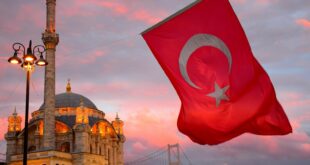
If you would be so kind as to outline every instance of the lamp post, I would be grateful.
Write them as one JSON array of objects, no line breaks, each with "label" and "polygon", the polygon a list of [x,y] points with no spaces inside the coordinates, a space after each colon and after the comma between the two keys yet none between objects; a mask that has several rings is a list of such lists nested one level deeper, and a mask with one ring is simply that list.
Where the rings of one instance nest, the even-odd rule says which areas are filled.
[{"label": "lamp post", "polygon": [[[29,43],[29,47],[27,49],[27,53],[23,44],[19,43],[14,43],[13,45],[14,55],[8,59],[8,62],[14,64],[21,64],[21,66],[26,72],[26,95],[25,114],[25,118],[24,137],[23,158],[23,165],[27,165],[27,160],[28,140],[28,123],[29,103],[29,93],[30,75],[34,70],[35,65],[40,66],[45,66],[49,63],[43,58],[43,54],[46,50],[44,46],[40,45],[36,45],[32,50],[32,42],[30,39]],[[37,59],[35,53],[39,53],[40,56],[38,60]],[[22,54],[22,58],[17,57],[20,54]]]}]

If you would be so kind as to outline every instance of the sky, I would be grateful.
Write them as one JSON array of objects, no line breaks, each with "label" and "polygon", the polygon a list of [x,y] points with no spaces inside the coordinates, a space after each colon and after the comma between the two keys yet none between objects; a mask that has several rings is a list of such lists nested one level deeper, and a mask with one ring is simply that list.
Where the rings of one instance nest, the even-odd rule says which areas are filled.
[{"label": "sky", "polygon": [[[193,2],[194,0],[72,0],[61,1],[57,0],[56,30],[60,37],[60,41],[56,53],[56,93],[65,92],[66,81],[70,78],[72,91],[83,95],[92,100],[100,110],[104,111],[108,119],[113,119],[117,111],[120,117],[125,123],[124,129],[126,137],[125,150],[125,160],[130,161],[157,150],[170,144],[179,143],[188,157],[194,165],[212,164],[217,165],[273,164],[277,165],[304,164],[310,164],[310,75],[310,0],[229,0],[233,7],[246,33],[255,57],[268,73],[273,83],[279,100],[283,106],[293,128],[293,133],[285,136],[260,136],[248,134],[244,134],[232,140],[216,146],[200,145],[193,143],[189,138],[178,131],[176,123],[181,103],[175,91],[139,33]],[[30,39],[36,44],[42,44],[41,35],[45,28],[45,2],[34,0],[11,0],[1,1],[0,10],[0,137],[0,153],[5,153],[7,147],[3,136],[7,130],[7,117],[13,112],[15,105],[19,114],[23,117],[25,100],[25,73],[20,67],[9,64],[6,60],[13,54],[12,45],[15,41],[27,45]],[[37,67],[31,78],[30,108],[31,112],[38,110],[43,101],[44,69]]]}]

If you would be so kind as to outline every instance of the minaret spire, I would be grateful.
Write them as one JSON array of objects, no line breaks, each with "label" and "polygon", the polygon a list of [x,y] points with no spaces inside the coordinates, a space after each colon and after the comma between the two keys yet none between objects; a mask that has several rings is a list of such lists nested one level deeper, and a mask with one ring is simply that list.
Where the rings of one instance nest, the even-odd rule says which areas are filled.
[{"label": "minaret spire", "polygon": [[59,37],[56,31],[55,23],[56,21],[55,15],[56,11],[56,0],[46,0],[47,17],[46,18],[46,27],[45,31],[42,35],[42,39],[46,48],[46,59],[48,64],[45,68],[45,75],[44,98],[44,121],[43,144],[43,148],[46,150],[55,150],[55,112],[54,114],[55,108],[55,57],[56,47],[59,41]]},{"label": "minaret spire", "polygon": [[119,116],[118,115],[118,111],[116,114],[116,118],[114,119],[119,120],[120,120]]},{"label": "minaret spire", "polygon": [[16,106],[15,106],[13,114],[13,116],[17,116]]},{"label": "minaret spire", "polygon": [[68,79],[66,88],[66,92],[69,93],[71,92],[71,88],[70,79]]}]

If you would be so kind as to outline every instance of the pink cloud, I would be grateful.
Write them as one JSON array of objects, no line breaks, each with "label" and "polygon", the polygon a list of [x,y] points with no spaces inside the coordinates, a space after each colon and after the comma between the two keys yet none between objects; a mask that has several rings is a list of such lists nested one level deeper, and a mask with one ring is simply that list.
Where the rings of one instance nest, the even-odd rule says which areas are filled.
[{"label": "pink cloud", "polygon": [[300,129],[303,124],[306,123],[310,122],[310,113],[308,112],[306,112],[301,115],[293,118],[290,122],[293,128],[293,130],[295,130]]},{"label": "pink cloud", "polygon": [[[177,110],[179,110],[180,103],[178,101],[177,97],[175,93],[171,96],[170,96],[172,89],[169,85],[160,83],[143,83],[143,84],[135,82],[129,81],[121,81],[117,80],[115,81],[110,81],[100,85],[92,82],[84,82],[79,84],[75,83],[72,84],[72,88],[73,92],[82,93],[87,91],[88,95],[96,95],[97,97],[101,97],[104,95],[108,94],[110,95],[105,97],[119,97],[113,100],[119,102],[120,106],[125,109],[135,111],[135,109],[143,107],[160,108],[176,107]],[[104,91],[104,93],[98,93],[98,91]],[[64,81],[61,86],[65,87]],[[80,88],[75,88],[76,85]],[[157,103],[160,102],[160,104]]]},{"label": "pink cloud", "polygon": [[[129,112],[135,112],[138,110],[136,109],[147,108],[152,109],[160,111],[173,110],[174,112],[175,117],[177,117],[179,113],[180,107],[181,104],[176,95],[172,95],[167,91],[163,90],[162,92],[160,88],[149,88],[151,89],[147,92],[145,96],[143,95],[139,95],[139,93],[142,94],[147,90],[150,89],[148,88],[144,88],[143,90],[137,91],[128,91],[127,96],[125,99],[121,100],[120,99],[118,103],[121,110],[122,109],[126,110]],[[174,122],[175,126],[176,128],[176,122],[175,124]],[[158,89],[159,90],[154,90],[154,89]]]},{"label": "pink cloud", "polygon": [[18,26],[21,24],[25,24],[24,23],[32,26],[33,27],[44,27],[44,21],[41,20],[44,18],[42,14],[31,14],[31,17],[30,15],[24,13],[34,13],[34,11],[38,12],[36,7],[34,5],[25,3],[20,6],[20,7],[15,9],[14,12],[16,12],[15,17],[12,19],[5,20],[5,22],[1,24],[1,29],[2,27],[4,32],[11,34],[15,34],[21,31],[22,30],[22,26]]},{"label": "pink cloud", "polygon": [[7,56],[1,57],[0,55],[0,77],[2,77],[2,76],[5,72],[7,69],[9,65],[9,63],[7,61],[9,57],[9,55]]},{"label": "pink cloud", "polygon": [[18,13],[17,17],[15,21],[20,22],[27,22],[27,23],[32,25],[36,25],[36,27],[44,27],[45,23],[46,22],[42,21],[44,18],[43,12],[45,14],[43,10],[42,9],[42,14],[32,14],[30,18],[29,15],[25,14],[26,13],[34,13],[32,12],[37,11],[37,9],[34,5],[25,3],[26,4],[23,4],[18,12]]},{"label": "pink cloud", "polygon": [[134,150],[140,152],[142,152],[146,150],[147,149],[146,146],[139,142],[136,142],[132,145],[133,149]]},{"label": "pink cloud", "polygon": [[[157,17],[143,9],[139,9],[141,10],[136,11],[131,14],[130,19],[141,21],[151,25],[156,23],[160,21],[161,21],[162,18],[161,17]],[[163,15],[165,14],[160,14]],[[157,13],[156,15],[158,15]]]},{"label": "pink cloud", "polygon": [[[227,142],[222,145],[226,148],[237,149],[235,150],[242,151],[240,150],[245,148],[246,152],[257,153],[262,153],[275,157],[291,157],[296,158],[307,157],[308,153],[304,151],[306,150],[308,146],[303,147],[299,147],[309,143],[310,143],[310,139],[308,135],[306,133],[302,132],[297,132],[297,131],[292,134],[287,135],[283,136],[261,136],[249,134],[240,135],[242,136]],[[294,152],[294,154],[291,153]]]},{"label": "pink cloud", "polygon": [[[59,10],[57,9],[60,13],[61,16],[65,16],[69,17],[76,16],[85,16],[83,17],[89,16],[93,16],[94,14],[94,12],[89,10],[85,10],[81,7],[88,5],[87,4],[88,1],[86,1],[77,0],[73,2],[75,3],[70,3],[70,5],[65,5],[61,3],[57,4],[57,6],[61,9]],[[59,23],[62,25],[62,22]],[[60,20],[61,22],[61,19]]]},{"label": "pink cloud", "polygon": [[310,99],[302,100],[303,99],[299,100],[294,100],[287,103],[285,104],[289,107],[295,107],[293,108],[308,106],[306,105],[310,105]]},{"label": "pink cloud", "polygon": [[176,133],[177,132],[176,123],[176,115],[168,111],[160,111],[145,109],[140,109],[127,115],[123,117],[125,121],[125,125],[126,137],[132,139],[140,139],[141,141],[145,141],[149,145],[156,147],[161,147],[167,144],[174,143],[180,140],[179,139]]},{"label": "pink cloud", "polygon": [[310,154],[310,143],[305,143],[307,144],[302,144],[302,149],[306,152]]},{"label": "pink cloud", "polygon": [[[80,6],[74,5],[73,7],[72,5],[70,9],[62,10],[61,11],[61,15],[64,16],[70,17],[75,16],[81,16],[85,17],[88,16],[92,16],[95,14],[91,11],[82,10]],[[60,22],[60,25],[64,24],[62,23],[64,22]]]},{"label": "pink cloud", "polygon": [[93,2],[102,7],[110,9],[114,12],[120,14],[124,14],[128,13],[128,11],[129,9],[124,5],[120,3],[118,3],[114,1],[111,2],[110,0],[110,2],[106,1],[93,1]]},{"label": "pink cloud", "polygon": [[7,132],[8,126],[8,119],[6,118],[0,118],[0,124],[1,122],[0,129],[0,140],[3,140],[4,138],[5,133]]},{"label": "pink cloud", "polygon": [[236,2],[238,4],[243,4],[247,1],[245,0],[233,0],[233,2]]},{"label": "pink cloud", "polygon": [[[97,60],[105,56],[106,54],[106,52],[101,50],[85,51],[83,52],[83,56],[78,56],[72,52],[75,50],[67,47],[62,47],[62,51],[64,55],[58,55],[56,56],[57,64],[56,62],[56,67],[61,67],[64,65],[66,65],[74,63],[73,67],[80,68],[80,64],[82,65],[86,65],[91,64],[97,62]],[[81,52],[76,52],[79,53]],[[88,52],[90,53],[87,53]]]},{"label": "pink cloud", "polygon": [[104,56],[105,54],[105,52],[104,51],[96,50],[90,53],[91,54],[86,55],[81,58],[78,59],[78,63],[83,64],[90,64],[96,62],[97,59]]},{"label": "pink cloud", "polygon": [[310,21],[306,19],[300,18],[301,19],[297,19],[295,22],[299,25],[305,28],[310,28]]},{"label": "pink cloud", "polygon": [[276,139],[271,136],[267,136],[265,137],[261,137],[262,141],[261,142],[267,147],[266,149],[271,153],[275,153],[279,152],[279,145],[276,141]]},{"label": "pink cloud", "polygon": [[20,26],[16,26],[16,21],[14,20],[9,20],[11,21],[6,21],[6,23],[1,25],[3,28],[3,30],[5,33],[14,34],[20,31],[21,29],[21,27]]},{"label": "pink cloud", "polygon": [[[113,1],[104,1],[92,0],[91,3],[104,8],[110,9],[114,14],[121,15],[129,19],[130,20],[140,21],[149,24],[154,24],[158,22],[163,18],[160,18],[166,16],[166,12],[160,11],[162,12],[158,12],[157,10],[156,14],[152,13],[147,10],[146,10],[143,8],[129,7],[129,5],[123,2],[122,3]],[[162,17],[158,17],[159,14]]]},{"label": "pink cloud", "polygon": [[263,4],[267,4],[273,2],[271,1],[276,1],[274,0],[256,0],[258,3]]},{"label": "pink cloud", "polygon": [[[97,91],[105,91],[105,93],[112,93],[110,94],[117,93],[122,93],[122,91],[126,91],[126,94],[128,91],[126,90],[130,88],[128,83],[124,82],[118,81],[113,82],[102,85],[98,85],[91,82],[87,82],[80,84],[75,83],[73,79],[73,82],[74,84],[71,83],[72,88],[73,92],[75,92],[79,93],[80,91],[83,92],[87,91],[88,94],[95,94],[99,92]],[[77,92],[77,88],[75,87],[79,87]],[[65,84],[61,85],[64,86],[65,86]]]},{"label": "pink cloud", "polygon": [[[73,4],[77,7],[72,8],[74,9],[71,15],[71,16],[74,15],[79,14],[79,10],[77,10],[81,8],[81,6],[92,5],[97,6],[111,10],[113,13],[118,14],[124,15],[124,14],[128,13],[129,8],[122,3],[120,3],[115,1],[111,1],[93,0],[86,1],[82,0],[78,0]],[[70,10],[69,12],[66,14],[70,14]],[[86,16],[89,15],[88,13]]]},{"label": "pink cloud", "polygon": [[66,65],[68,62],[72,62],[72,59],[76,59],[72,57],[74,57],[74,53],[73,56],[71,52],[74,50],[66,46],[63,46],[61,50],[62,54],[65,54],[63,55],[56,55],[56,59],[57,63],[56,62],[56,67],[59,68],[64,65]]},{"label": "pink cloud", "polygon": [[[278,2],[280,0],[255,0],[254,3],[255,3],[262,6],[268,5],[272,3]],[[232,0],[232,2],[234,2],[238,4],[242,5],[246,3],[253,3],[253,0]]]},{"label": "pink cloud", "polygon": [[[280,0],[255,0],[256,3],[263,6],[270,5],[270,4],[278,2]],[[253,1],[248,1],[250,3]]]},{"label": "pink cloud", "polygon": [[290,123],[292,127],[293,130],[299,129],[301,127],[301,123],[300,120],[299,120],[293,119],[295,120],[291,120]]},{"label": "pink cloud", "polygon": [[[77,16],[92,16],[99,13],[97,13],[92,10],[88,10],[81,8],[84,6],[91,6],[92,8],[97,7],[103,8],[102,12],[103,11],[108,11],[111,16],[115,15],[113,16],[123,17],[129,20],[143,22],[150,25],[158,22],[164,18],[168,16],[166,11],[155,11],[150,9],[146,9],[146,6],[138,7],[136,5],[132,5],[131,2],[122,1],[120,2],[109,0],[104,1],[98,0],[82,1],[84,0],[78,0],[74,2],[76,3],[70,4],[70,9],[62,9],[64,8],[62,5],[60,11],[62,16],[63,15],[68,17]],[[63,22],[60,22],[60,26],[63,26]],[[136,3],[138,2],[133,2]]]},{"label": "pink cloud", "polygon": [[285,108],[291,109],[293,108],[304,107],[310,105],[310,99],[307,99],[304,95],[304,94],[296,92],[286,91],[282,93],[281,92],[281,97],[283,97],[282,102]]}]

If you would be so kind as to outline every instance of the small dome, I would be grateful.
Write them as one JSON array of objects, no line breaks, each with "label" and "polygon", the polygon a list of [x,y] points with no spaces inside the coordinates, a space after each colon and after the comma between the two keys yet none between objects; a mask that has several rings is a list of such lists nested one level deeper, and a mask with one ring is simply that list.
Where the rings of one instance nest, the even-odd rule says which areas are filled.
[{"label": "small dome", "polygon": [[[67,93],[62,93],[55,96],[55,108],[62,108],[71,107],[75,108],[80,106],[80,100],[82,99],[85,107],[98,110],[97,109],[97,108],[93,102],[87,98],[79,94],[74,93],[70,92],[65,92]],[[40,110],[43,110],[44,108],[44,104],[42,104],[40,108]]]}]

